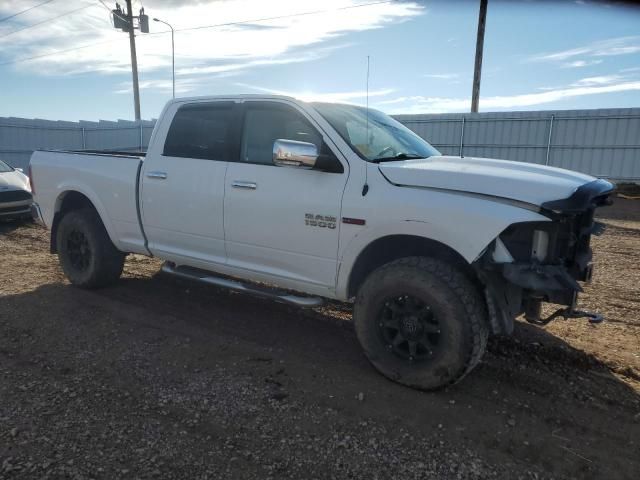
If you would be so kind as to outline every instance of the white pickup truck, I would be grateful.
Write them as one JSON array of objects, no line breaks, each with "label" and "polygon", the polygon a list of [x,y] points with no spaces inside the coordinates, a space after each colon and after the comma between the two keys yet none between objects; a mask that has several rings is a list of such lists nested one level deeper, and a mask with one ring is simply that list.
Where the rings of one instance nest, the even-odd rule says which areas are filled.
[{"label": "white pickup truck", "polygon": [[[613,187],[609,182],[571,171],[525,163],[477,158],[447,157],[392,118],[380,112],[350,105],[307,103],[290,98],[270,96],[229,96],[170,100],[155,126],[146,155],[95,151],[35,151],[29,170],[35,196],[34,215],[51,230],[51,252],[57,254],[70,283],[87,288],[103,287],[119,279],[127,252],[165,259],[164,272],[256,294],[303,306],[316,306],[325,298],[354,302],[355,331],[368,359],[383,375],[406,385],[429,391],[459,381],[480,361],[489,334],[510,334],[516,317],[524,313],[528,321],[542,325],[557,316],[586,318],[597,323],[599,316],[575,310],[577,294],[591,275],[590,236],[602,229],[593,219],[595,207],[607,204]],[[540,319],[541,301],[567,306],[546,319]]]}]

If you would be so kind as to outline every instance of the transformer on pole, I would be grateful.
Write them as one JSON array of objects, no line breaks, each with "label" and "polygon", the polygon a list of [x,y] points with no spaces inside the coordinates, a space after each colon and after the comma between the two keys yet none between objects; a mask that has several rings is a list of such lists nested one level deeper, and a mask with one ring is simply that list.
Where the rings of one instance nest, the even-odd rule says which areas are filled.
[{"label": "transformer on pole", "polygon": [[112,12],[114,28],[130,33],[129,34],[133,84],[135,120],[137,121],[141,120],[137,59],[135,40],[135,35],[134,31],[137,29],[144,33],[149,33],[149,18],[144,12],[144,8],[141,8],[138,16],[132,15],[132,9],[131,0],[125,0],[126,4],[126,12],[122,9],[119,3],[116,3],[116,7]]},{"label": "transformer on pole", "polygon": [[[112,10],[113,24],[115,29],[119,29],[125,32],[129,31],[129,26],[128,13],[130,10],[129,6],[130,2],[125,0],[127,7],[127,11],[123,10],[119,3],[116,3],[116,8]],[[149,17],[145,13],[144,8],[141,8],[137,17],[132,15],[132,19],[137,22],[137,26],[134,21],[134,29],[139,29],[143,33],[149,33]]]}]

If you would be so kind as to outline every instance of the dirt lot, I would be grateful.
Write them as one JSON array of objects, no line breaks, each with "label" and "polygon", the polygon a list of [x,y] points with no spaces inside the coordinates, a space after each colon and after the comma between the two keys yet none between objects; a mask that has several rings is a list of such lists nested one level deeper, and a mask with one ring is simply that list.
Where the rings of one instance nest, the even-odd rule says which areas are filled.
[{"label": "dirt lot", "polygon": [[519,322],[514,338],[492,340],[482,364],[459,386],[431,395],[395,385],[374,372],[361,353],[351,327],[349,306],[337,304],[310,312],[158,275],[159,261],[137,256],[129,257],[124,278],[116,287],[88,293],[67,285],[54,256],[47,254],[47,232],[33,225],[1,224],[0,234],[0,478],[417,478],[640,478],[640,201],[620,201],[607,212],[608,232],[594,241],[597,265],[596,279],[583,296],[582,306],[604,313],[608,322],[594,327],[583,321],[558,321],[543,329]]}]

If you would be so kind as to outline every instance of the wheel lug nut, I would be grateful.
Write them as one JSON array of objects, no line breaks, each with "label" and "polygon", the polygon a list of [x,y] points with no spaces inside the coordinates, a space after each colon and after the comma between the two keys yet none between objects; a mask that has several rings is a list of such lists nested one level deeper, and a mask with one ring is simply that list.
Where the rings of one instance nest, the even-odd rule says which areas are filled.
[{"label": "wheel lug nut", "polygon": [[393,350],[391,349],[393,348],[391,344],[387,345],[387,347],[389,350]]}]

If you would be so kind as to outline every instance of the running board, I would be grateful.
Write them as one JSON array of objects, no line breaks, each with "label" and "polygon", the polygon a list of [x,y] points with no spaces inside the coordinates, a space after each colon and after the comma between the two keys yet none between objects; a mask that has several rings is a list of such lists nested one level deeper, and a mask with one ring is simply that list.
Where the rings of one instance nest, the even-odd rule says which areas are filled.
[{"label": "running board", "polygon": [[244,283],[226,277],[218,276],[211,272],[194,268],[183,266],[176,267],[173,263],[165,262],[162,267],[162,272],[173,275],[178,277],[246,293],[275,300],[296,306],[310,308],[321,306],[324,302],[322,298],[318,297],[310,297],[294,295],[281,290]]}]

